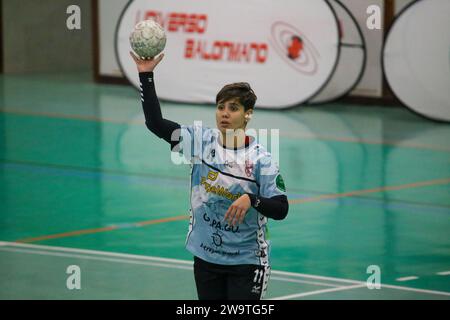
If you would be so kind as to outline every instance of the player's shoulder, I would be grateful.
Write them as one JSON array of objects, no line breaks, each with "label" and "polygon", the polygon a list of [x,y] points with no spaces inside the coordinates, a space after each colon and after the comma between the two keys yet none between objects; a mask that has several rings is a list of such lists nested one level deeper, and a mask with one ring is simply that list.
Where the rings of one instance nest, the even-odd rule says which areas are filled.
[{"label": "player's shoulder", "polygon": [[273,161],[272,156],[272,154],[267,150],[265,146],[257,142],[255,142],[251,147],[249,151],[249,155],[253,162],[258,164],[262,166],[270,166]]},{"label": "player's shoulder", "polygon": [[252,148],[252,152],[250,158],[255,166],[255,172],[257,177],[268,176],[273,176],[279,174],[279,167],[278,163],[271,153],[266,149],[266,147],[260,144],[255,144]]},{"label": "player's shoulder", "polygon": [[[253,156],[254,157],[263,158],[267,157],[271,157],[271,155],[267,148],[256,140],[253,140],[249,147],[249,151],[248,149],[249,154]],[[252,139],[256,139],[254,138],[252,137]]]}]

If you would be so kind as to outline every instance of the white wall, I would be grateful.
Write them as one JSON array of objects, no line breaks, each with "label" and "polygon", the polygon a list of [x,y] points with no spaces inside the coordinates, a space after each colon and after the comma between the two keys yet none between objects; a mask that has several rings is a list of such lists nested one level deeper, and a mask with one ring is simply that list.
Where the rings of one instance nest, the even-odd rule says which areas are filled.
[{"label": "white wall", "polygon": [[99,37],[100,75],[107,76],[113,76],[122,77],[123,75],[120,69],[116,58],[115,49],[115,30],[121,13],[128,2],[128,0],[99,0]]},{"label": "white wall", "polygon": [[397,15],[405,6],[414,1],[415,0],[395,0],[395,14]]},{"label": "white wall", "polygon": [[[4,73],[11,73],[79,71],[92,71],[92,53],[91,4],[90,0],[13,0],[2,1],[3,21]],[[69,16],[66,12],[68,5],[77,4],[81,10],[81,30],[67,30],[66,21]]]}]

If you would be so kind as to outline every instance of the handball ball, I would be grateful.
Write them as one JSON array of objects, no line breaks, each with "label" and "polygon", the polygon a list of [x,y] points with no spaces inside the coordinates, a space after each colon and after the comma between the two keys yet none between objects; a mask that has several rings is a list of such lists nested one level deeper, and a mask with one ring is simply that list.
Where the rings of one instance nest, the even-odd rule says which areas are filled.
[{"label": "handball ball", "polygon": [[142,58],[152,58],[162,52],[165,46],[166,42],[166,36],[163,28],[157,23],[153,20],[146,20],[138,23],[130,35],[130,43],[132,48],[136,54]]}]

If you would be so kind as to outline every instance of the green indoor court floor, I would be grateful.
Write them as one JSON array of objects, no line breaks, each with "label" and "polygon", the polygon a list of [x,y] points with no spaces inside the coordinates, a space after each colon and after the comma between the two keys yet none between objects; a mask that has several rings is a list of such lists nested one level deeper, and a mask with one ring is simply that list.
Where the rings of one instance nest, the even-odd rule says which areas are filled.
[{"label": "green indoor court floor", "polygon": [[[191,256],[184,248],[188,222],[189,192],[189,166],[172,164],[168,145],[148,132],[145,126],[138,91],[128,86],[94,84],[90,74],[39,74],[35,75],[0,75],[0,299],[196,299]],[[272,274],[266,299],[450,299],[450,125],[426,120],[401,107],[348,105],[341,102],[330,105],[302,107],[281,112],[256,110],[251,125],[257,129],[279,129],[279,160],[290,202],[289,215],[284,221],[269,221],[272,246]],[[201,120],[206,126],[214,126],[214,106],[200,106],[162,102],[163,116],[186,125]],[[80,266],[81,289],[69,290],[67,268],[72,265]],[[368,266],[377,266],[381,273],[381,289],[368,289]]]}]

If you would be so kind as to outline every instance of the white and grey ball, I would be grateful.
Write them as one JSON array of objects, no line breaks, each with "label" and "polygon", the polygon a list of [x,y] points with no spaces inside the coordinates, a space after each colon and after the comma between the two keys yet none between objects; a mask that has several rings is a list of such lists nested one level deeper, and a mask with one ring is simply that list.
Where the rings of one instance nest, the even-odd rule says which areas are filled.
[{"label": "white and grey ball", "polygon": [[137,55],[143,58],[152,58],[159,54],[165,48],[166,42],[166,36],[164,30],[161,25],[160,25],[153,20],[146,20],[138,23],[133,30],[130,35],[130,43],[132,48]]}]

